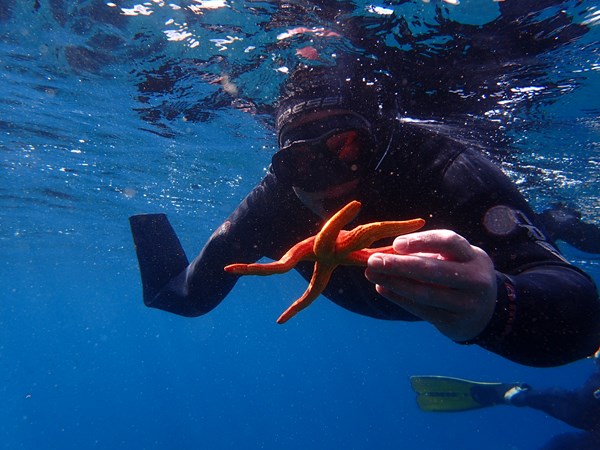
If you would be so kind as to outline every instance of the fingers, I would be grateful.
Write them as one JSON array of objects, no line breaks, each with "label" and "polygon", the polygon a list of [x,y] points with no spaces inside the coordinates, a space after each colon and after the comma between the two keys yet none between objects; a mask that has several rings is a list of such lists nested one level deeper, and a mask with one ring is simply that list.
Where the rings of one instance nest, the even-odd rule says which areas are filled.
[{"label": "fingers", "polygon": [[410,280],[406,280],[389,277],[377,277],[382,282],[376,283],[376,288],[382,295],[385,293],[385,297],[403,306],[420,305],[427,308],[433,307],[449,311],[457,309],[452,303],[454,291],[445,288],[441,293],[439,286],[420,283]]},{"label": "fingers", "polygon": [[380,285],[376,285],[376,291],[381,295],[394,303],[395,303],[410,313],[422,319],[434,324],[449,321],[448,317],[452,317],[458,314],[454,311],[437,306],[430,306],[411,299],[410,297],[404,297],[392,291],[387,289]]},{"label": "fingers", "polygon": [[[461,314],[472,311],[475,305],[474,304],[481,296],[486,294],[489,288],[493,283],[483,286],[479,291],[464,289],[456,289],[438,284],[429,284],[417,282],[411,279],[403,279],[389,276],[384,278],[380,278],[376,285],[376,290],[386,297],[404,308],[410,308],[412,312],[424,310],[428,311],[432,308],[442,311]],[[422,317],[421,313],[417,314]]]},{"label": "fingers", "polygon": [[396,239],[392,248],[400,254],[389,254],[377,253],[370,256],[365,276],[376,285],[377,292],[417,316],[430,322],[446,335],[456,340],[473,338],[486,327],[495,307],[496,291],[496,276],[492,261],[484,251],[472,245],[465,239],[453,232],[445,230],[432,230],[425,232],[410,234]]},{"label": "fingers", "polygon": [[379,283],[369,276],[376,277],[380,275],[392,275],[397,278],[405,278],[421,283],[439,285],[454,289],[472,288],[474,284],[481,283],[485,285],[489,283],[489,272],[494,269],[491,261],[485,252],[477,247],[472,246],[465,238],[449,230],[432,230],[424,232],[415,233],[399,237],[394,241],[393,248],[398,254],[379,254],[373,255],[369,258],[367,276],[371,281]]},{"label": "fingers", "polygon": [[463,311],[449,310],[438,307],[431,306],[427,306],[412,299],[403,297],[378,285],[376,288],[378,293],[400,306],[410,313],[430,323],[434,326],[443,334],[456,341],[465,341],[473,338],[480,334],[487,325],[492,314],[493,310],[488,313],[482,309],[479,314],[473,314],[466,309]]},{"label": "fingers", "polygon": [[447,230],[430,230],[422,232],[414,233],[409,235],[397,237],[393,244],[394,250],[400,254],[431,253],[436,253],[441,255],[445,259],[456,261],[467,261],[472,258],[473,248],[467,240],[453,231]]},{"label": "fingers", "polygon": [[[406,255],[374,254],[368,260],[367,278],[374,283],[381,284],[388,282],[396,283],[403,279],[424,284],[443,286],[450,289],[461,289],[470,288],[476,283],[488,283],[487,276],[480,276],[481,272],[475,267],[471,267],[465,263],[444,260],[437,257],[418,255]],[[487,265],[483,260],[482,264]]]}]

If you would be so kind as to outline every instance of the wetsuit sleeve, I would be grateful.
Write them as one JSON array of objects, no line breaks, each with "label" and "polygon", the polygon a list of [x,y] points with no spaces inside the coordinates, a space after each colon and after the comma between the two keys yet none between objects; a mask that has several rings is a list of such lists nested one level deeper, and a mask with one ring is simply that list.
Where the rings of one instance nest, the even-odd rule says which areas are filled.
[{"label": "wetsuit sleeve", "polygon": [[445,203],[459,205],[448,213],[460,219],[455,230],[467,237],[473,245],[480,246],[491,256],[497,270],[498,293],[495,311],[485,330],[474,339],[464,343],[474,343],[516,362],[534,366],[553,366],[568,363],[593,354],[600,344],[600,304],[596,287],[591,278],[563,258],[534,221],[535,215],[522,196],[506,176],[485,158],[473,153],[458,156],[446,173],[444,190],[454,198],[447,198]]},{"label": "wetsuit sleeve", "polygon": [[569,363],[592,354],[600,341],[598,301],[594,284],[586,275],[574,268],[567,265],[544,263],[514,275],[498,273],[498,293],[495,313],[485,330],[472,342],[519,363],[535,366],[553,366]]},{"label": "wetsuit sleeve", "polygon": [[141,273],[144,302],[147,306],[190,317],[205,314],[218,305],[234,286],[239,276],[223,272],[225,265],[236,262],[253,262],[264,256],[271,256],[286,243],[272,239],[273,231],[287,212],[284,207],[286,200],[270,173],[242,202],[219,228],[214,232],[197,257],[189,264],[182,247],[166,216],[162,214],[135,215],[129,219]]}]

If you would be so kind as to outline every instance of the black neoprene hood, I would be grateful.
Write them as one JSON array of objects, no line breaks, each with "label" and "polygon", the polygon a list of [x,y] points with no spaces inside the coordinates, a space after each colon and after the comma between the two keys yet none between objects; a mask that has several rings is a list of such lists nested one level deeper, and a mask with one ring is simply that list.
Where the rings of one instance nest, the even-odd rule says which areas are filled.
[{"label": "black neoprene hood", "polygon": [[396,116],[396,107],[395,96],[385,92],[385,87],[383,81],[384,76],[377,69],[372,61],[355,58],[338,60],[336,65],[330,66],[323,65],[317,66],[300,65],[292,73],[284,85],[276,111],[275,122],[279,143],[283,144],[284,140],[279,136],[282,130],[294,122],[307,114],[330,110],[349,111],[364,117],[369,123],[369,127],[375,133],[380,133],[378,129],[386,126],[390,119]]}]

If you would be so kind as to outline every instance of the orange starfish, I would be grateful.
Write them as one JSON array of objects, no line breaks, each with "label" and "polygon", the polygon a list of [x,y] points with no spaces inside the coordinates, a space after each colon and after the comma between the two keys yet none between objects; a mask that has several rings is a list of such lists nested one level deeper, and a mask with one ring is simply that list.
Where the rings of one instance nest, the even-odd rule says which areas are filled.
[{"label": "orange starfish", "polygon": [[366,266],[369,256],[375,253],[393,253],[393,246],[388,246],[376,248],[366,248],[381,239],[393,237],[417,230],[425,224],[424,219],[416,219],[405,221],[391,221],[375,222],[358,226],[350,231],[341,229],[355,218],[361,207],[361,203],[357,201],[352,201],[344,207],[326,222],[319,233],[304,240],[293,246],[279,261],[263,264],[258,263],[248,264],[232,264],[225,267],[226,272],[244,275],[268,275],[284,273],[292,269],[299,261],[308,260],[315,261],[313,274],[308,287],[304,294],[298,299],[278,318],[277,323],[284,323],[300,311],[310,305],[325,289],[333,272],[338,265]]}]

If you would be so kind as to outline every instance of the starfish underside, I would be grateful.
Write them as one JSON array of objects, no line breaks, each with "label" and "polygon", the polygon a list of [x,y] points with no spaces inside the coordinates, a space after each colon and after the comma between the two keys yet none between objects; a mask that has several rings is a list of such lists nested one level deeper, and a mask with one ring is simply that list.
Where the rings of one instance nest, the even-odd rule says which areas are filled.
[{"label": "starfish underside", "polygon": [[375,253],[394,253],[392,246],[373,248],[366,248],[381,239],[394,237],[415,231],[421,228],[426,222],[420,218],[406,221],[390,221],[376,222],[360,225],[349,231],[341,229],[356,217],[361,207],[361,203],[353,200],[339,211],[326,222],[319,233],[304,240],[295,245],[277,261],[264,264],[257,263],[247,264],[232,264],[225,267],[226,272],[242,275],[268,275],[284,273],[292,269],[300,261],[310,260],[315,262],[313,274],[306,291],[278,318],[277,323],[284,323],[300,311],[310,305],[325,289],[333,272],[338,265],[366,266],[368,258]]}]

